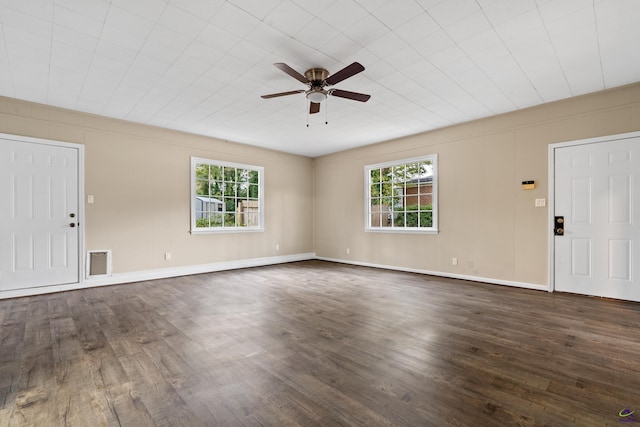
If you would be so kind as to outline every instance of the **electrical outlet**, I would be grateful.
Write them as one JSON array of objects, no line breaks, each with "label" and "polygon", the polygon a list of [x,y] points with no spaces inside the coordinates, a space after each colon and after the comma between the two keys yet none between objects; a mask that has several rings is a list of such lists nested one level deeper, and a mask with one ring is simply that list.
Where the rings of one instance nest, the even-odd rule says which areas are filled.
[{"label": "electrical outlet", "polygon": [[275,247],[276,251],[279,251],[280,249],[279,243],[278,245],[277,243]]},{"label": "electrical outlet", "polygon": [[453,257],[451,261],[452,265],[457,266],[458,264],[458,259],[457,257]]},{"label": "electrical outlet", "polygon": [[87,198],[87,203],[89,204],[93,204],[94,202],[94,195],[88,195]]},{"label": "electrical outlet", "polygon": [[166,254],[165,252],[165,260],[171,260],[171,253],[167,252]]},{"label": "electrical outlet", "polygon": [[346,253],[349,254],[350,254],[350,248],[346,248]]}]

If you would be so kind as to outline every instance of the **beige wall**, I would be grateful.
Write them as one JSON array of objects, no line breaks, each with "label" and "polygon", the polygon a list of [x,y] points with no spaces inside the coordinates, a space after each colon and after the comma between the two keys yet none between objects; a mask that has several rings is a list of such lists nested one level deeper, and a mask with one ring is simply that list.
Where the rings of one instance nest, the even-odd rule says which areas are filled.
[{"label": "beige wall", "polygon": [[[313,199],[312,160],[308,158],[177,132],[0,97],[0,132],[84,144],[85,148],[85,194],[95,196],[95,204],[86,204],[86,250],[112,249],[113,273],[120,273],[312,252],[312,213]],[[265,232],[190,235],[190,156],[263,166],[265,171]],[[171,252],[171,261],[164,261],[164,252]]]},{"label": "beige wall", "polygon": [[[313,159],[86,114],[0,97],[0,132],[85,144],[85,193],[95,195],[95,204],[86,205],[86,250],[113,249],[113,273],[119,273],[314,252],[321,257],[543,285],[547,283],[547,208],[534,208],[534,199],[547,197],[547,145],[552,143],[640,130],[640,84],[636,84],[392,141]],[[439,157],[439,235],[364,233],[363,170],[364,165],[436,153]],[[266,225],[264,233],[235,233],[192,236],[189,232],[189,158],[195,156],[265,166]],[[535,180],[538,188],[528,191],[519,189],[522,180]],[[172,261],[164,261],[164,252],[172,252]],[[451,266],[451,257],[458,257],[459,266]]]},{"label": "beige wall", "polygon": [[[315,250],[316,256],[360,262],[542,285],[547,285],[547,208],[534,208],[534,198],[548,198],[548,144],[640,130],[640,83],[625,87],[532,108],[418,135],[351,150],[315,159]],[[364,233],[364,165],[419,156],[438,153],[439,179],[439,235]],[[522,180],[536,180],[537,187],[533,190],[521,190]],[[454,267],[451,262],[452,257],[458,257],[459,265]]]}]

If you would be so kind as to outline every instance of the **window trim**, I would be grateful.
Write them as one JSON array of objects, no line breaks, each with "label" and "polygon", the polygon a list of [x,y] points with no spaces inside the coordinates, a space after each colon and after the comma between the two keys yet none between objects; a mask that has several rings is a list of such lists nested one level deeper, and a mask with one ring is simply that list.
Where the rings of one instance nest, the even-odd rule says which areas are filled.
[{"label": "window trim", "polygon": [[[190,178],[190,234],[206,234],[227,233],[264,232],[264,200],[265,196],[264,189],[264,167],[230,162],[198,157],[191,157]],[[247,227],[232,226],[196,228],[196,165],[205,164],[226,167],[231,167],[258,171],[258,175],[259,179],[258,188],[259,195],[258,199],[259,203],[259,226],[245,226]]]},{"label": "window trim", "polygon": [[[428,155],[373,164],[364,166],[364,232],[384,233],[438,234],[438,157],[436,153]],[[419,162],[421,161],[431,161],[433,171],[432,176],[432,213],[433,211],[432,227],[390,227],[372,226],[370,213],[371,189],[370,174],[371,170],[379,168],[396,166]]]}]

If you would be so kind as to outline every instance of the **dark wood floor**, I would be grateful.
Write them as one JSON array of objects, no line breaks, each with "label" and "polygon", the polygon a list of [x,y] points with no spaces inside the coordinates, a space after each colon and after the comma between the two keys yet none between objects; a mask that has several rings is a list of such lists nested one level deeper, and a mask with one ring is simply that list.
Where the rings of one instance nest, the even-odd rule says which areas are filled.
[{"label": "dark wood floor", "polygon": [[316,261],[225,272],[0,301],[0,425],[5,426],[353,426],[534,426],[591,426],[620,425],[619,410],[640,404],[640,304],[563,294],[555,294]]}]

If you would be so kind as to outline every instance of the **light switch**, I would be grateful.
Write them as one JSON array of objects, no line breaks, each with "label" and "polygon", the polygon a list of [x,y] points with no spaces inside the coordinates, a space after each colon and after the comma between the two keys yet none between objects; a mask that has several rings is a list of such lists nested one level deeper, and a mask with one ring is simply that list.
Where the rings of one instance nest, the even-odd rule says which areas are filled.
[{"label": "light switch", "polygon": [[535,207],[545,207],[546,205],[546,199],[542,198],[540,199],[535,199]]}]

